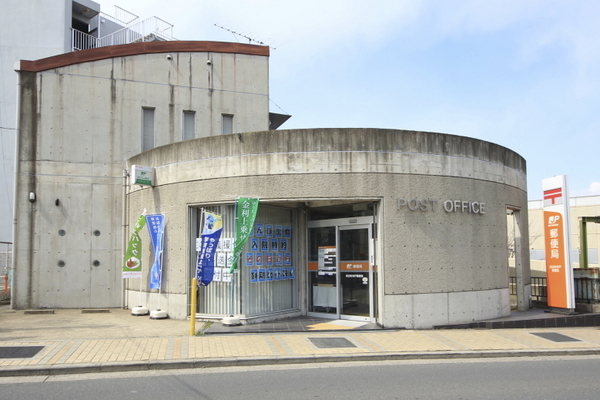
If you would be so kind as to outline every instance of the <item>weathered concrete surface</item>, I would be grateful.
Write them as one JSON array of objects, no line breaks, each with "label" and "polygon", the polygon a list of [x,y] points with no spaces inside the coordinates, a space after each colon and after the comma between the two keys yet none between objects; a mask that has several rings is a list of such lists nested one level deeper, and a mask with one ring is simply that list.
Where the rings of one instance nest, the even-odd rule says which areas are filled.
[{"label": "weathered concrete surface", "polygon": [[[268,130],[268,49],[260,46],[244,46],[262,50],[256,54],[210,51],[181,51],[182,47],[199,47],[197,42],[170,42],[157,45],[117,46],[86,50],[87,61],[35,71],[20,71],[18,136],[18,156],[16,186],[16,227],[14,241],[15,262],[13,304],[14,308],[84,308],[120,306],[122,295],[121,262],[123,251],[123,182],[124,160],[142,151],[142,107],[155,110],[154,141],[156,147],[182,140],[183,111],[195,111],[195,137],[221,135],[222,114],[234,114],[234,131]],[[53,61],[79,57],[73,53],[48,59],[21,63],[22,66],[51,65]],[[154,51],[101,58],[106,55],[139,48],[153,47]],[[28,202],[29,193],[36,193],[36,202]]]},{"label": "weathered concrete surface", "polygon": [[[495,144],[458,136],[421,132],[372,129],[315,129],[251,133],[213,137],[161,147],[132,158],[128,163],[155,166],[157,187],[151,188],[131,188],[128,198],[132,221],[138,210],[145,208],[169,214],[170,231],[169,262],[177,268],[170,276],[168,284],[175,294],[184,291],[189,271],[184,266],[191,268],[189,207],[195,205],[230,204],[236,196],[259,196],[262,204],[288,204],[293,208],[316,201],[372,201],[378,203],[376,252],[379,275],[378,321],[386,326],[424,328],[443,323],[465,322],[505,315],[509,312],[507,253],[507,207],[519,210],[526,221],[526,163],[518,154]],[[305,255],[295,254],[294,264],[303,275]],[[187,311],[183,309],[170,309],[176,317],[184,317]],[[522,266],[528,266],[528,253],[522,252]],[[521,240],[528,240],[525,226]],[[526,270],[522,282],[528,282]]]}]

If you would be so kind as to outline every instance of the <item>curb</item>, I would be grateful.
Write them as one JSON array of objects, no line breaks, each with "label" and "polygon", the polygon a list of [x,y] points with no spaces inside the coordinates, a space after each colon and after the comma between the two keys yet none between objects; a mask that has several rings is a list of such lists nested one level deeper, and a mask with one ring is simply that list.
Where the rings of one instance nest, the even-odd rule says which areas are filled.
[{"label": "curb", "polygon": [[457,359],[511,358],[520,357],[534,357],[577,356],[600,355],[600,349],[559,349],[553,350],[479,351],[455,352],[388,353],[323,356],[311,356],[255,358],[235,358],[175,360],[156,360],[144,362],[106,363],[82,364],[65,366],[61,365],[8,368],[0,367],[0,377],[37,376],[53,376],[75,374],[138,371],[186,369],[272,365],[285,365],[319,363],[351,362],[388,361],[415,360]]}]

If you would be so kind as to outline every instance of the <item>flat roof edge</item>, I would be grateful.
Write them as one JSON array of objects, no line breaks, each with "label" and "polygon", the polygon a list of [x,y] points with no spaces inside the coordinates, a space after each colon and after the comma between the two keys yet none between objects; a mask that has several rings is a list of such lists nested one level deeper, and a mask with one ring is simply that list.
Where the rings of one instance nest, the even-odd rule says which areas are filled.
[{"label": "flat roof edge", "polygon": [[204,41],[160,41],[156,42],[145,42],[102,47],[91,49],[71,52],[32,61],[26,60],[22,60],[17,64],[16,70],[29,72],[37,72],[87,62],[105,59],[135,55],[158,53],[179,52],[201,52],[230,53],[261,56],[269,56],[270,50],[268,46],[262,46],[239,43]]}]

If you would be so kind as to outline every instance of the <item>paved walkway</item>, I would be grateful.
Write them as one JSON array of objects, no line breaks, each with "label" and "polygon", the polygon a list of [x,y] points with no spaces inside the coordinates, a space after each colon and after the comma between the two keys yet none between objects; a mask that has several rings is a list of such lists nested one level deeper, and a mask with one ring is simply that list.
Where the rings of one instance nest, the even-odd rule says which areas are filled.
[{"label": "paved walkway", "polygon": [[[321,322],[314,327],[319,330],[306,332],[222,334],[189,336],[189,322],[168,319],[160,320],[131,316],[128,310],[111,309],[109,313],[83,313],[79,310],[56,310],[54,314],[32,314],[0,308],[0,376],[66,374],[70,373],[224,366],[337,361],[409,359],[420,358],[483,357],[582,354],[600,354],[600,330],[596,327],[566,328],[421,330],[357,330],[341,321]],[[11,351],[34,350],[30,346],[39,346],[37,354],[8,358]],[[198,322],[195,328],[200,329],[203,323]]]}]

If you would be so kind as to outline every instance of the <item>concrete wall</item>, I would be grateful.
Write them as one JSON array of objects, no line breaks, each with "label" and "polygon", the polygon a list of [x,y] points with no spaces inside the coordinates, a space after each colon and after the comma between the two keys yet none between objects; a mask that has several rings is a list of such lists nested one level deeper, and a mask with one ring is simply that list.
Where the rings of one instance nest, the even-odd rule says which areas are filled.
[{"label": "concrete wall", "polygon": [[2,0],[0,16],[0,87],[2,91],[0,98],[0,144],[2,151],[0,185],[3,189],[0,195],[0,241],[12,241],[13,195],[15,155],[14,151],[15,147],[17,88],[17,74],[14,70],[14,64],[21,59],[36,59],[63,53],[70,50],[67,44],[70,40],[71,12],[71,0]]},{"label": "concrete wall", "polygon": [[[155,167],[156,186],[152,188],[129,187],[128,204],[130,225],[143,208],[165,214],[169,221],[166,266],[169,274],[163,290],[179,297],[186,293],[190,268],[188,205],[196,204],[231,203],[236,196],[259,196],[261,203],[294,204],[324,200],[335,202],[370,199],[379,202],[376,262],[379,268],[378,322],[389,327],[426,328],[439,324],[466,322],[503,316],[509,313],[506,210],[508,206],[521,210],[525,219],[527,211],[525,162],[519,155],[498,145],[464,137],[423,132],[371,129],[316,129],[249,133],[206,138],[159,148],[134,157],[127,162]],[[169,309],[169,313],[179,318],[187,315],[187,309]],[[300,259],[297,273],[304,274],[304,260]],[[528,266],[528,255],[524,254],[522,264]],[[460,201],[459,209],[448,210],[450,203],[453,207]],[[529,282],[526,271],[523,282]]]},{"label": "concrete wall", "polygon": [[[268,129],[268,49],[258,46],[204,42],[156,42],[93,49],[31,62],[21,62],[16,195],[15,277],[13,304],[14,308],[113,307],[121,305],[122,211],[124,160],[141,152],[142,107],[155,107],[155,145],[160,146],[182,140],[182,111],[196,110],[196,136],[201,137],[221,134],[221,113],[234,114],[235,129],[244,131]],[[37,200],[33,204],[27,200],[30,192],[35,193]]]}]

